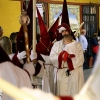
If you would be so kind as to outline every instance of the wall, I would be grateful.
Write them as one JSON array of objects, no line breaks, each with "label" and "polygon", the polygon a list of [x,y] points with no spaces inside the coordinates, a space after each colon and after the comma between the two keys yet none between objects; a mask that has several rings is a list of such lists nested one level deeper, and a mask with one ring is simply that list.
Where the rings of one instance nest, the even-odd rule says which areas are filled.
[{"label": "wall", "polygon": [[99,7],[99,30],[100,28],[100,5]]},{"label": "wall", "polygon": [[[98,3],[98,0],[65,0],[68,2],[81,3],[91,3],[89,2],[94,3]],[[51,1],[64,1],[62,0],[48,0]]]},{"label": "wall", "polygon": [[0,26],[2,26],[4,31],[4,37],[6,35],[7,36],[11,36],[9,35],[13,32],[19,31],[20,27],[19,18],[21,9],[20,11],[20,1],[16,1],[4,0],[0,0]]}]

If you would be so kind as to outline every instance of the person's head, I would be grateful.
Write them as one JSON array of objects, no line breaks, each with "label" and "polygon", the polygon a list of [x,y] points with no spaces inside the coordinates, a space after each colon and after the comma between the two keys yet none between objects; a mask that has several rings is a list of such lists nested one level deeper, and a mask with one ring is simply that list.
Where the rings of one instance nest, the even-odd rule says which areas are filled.
[{"label": "person's head", "polygon": [[83,29],[82,28],[81,35],[86,35],[86,31],[87,30]]},{"label": "person's head", "polygon": [[10,39],[6,36],[2,36],[0,39],[0,45],[8,55],[12,53],[12,45]]},{"label": "person's head", "polygon": [[57,27],[59,33],[63,35],[62,36],[69,34],[71,34],[71,30],[69,26],[67,24],[63,23],[59,26],[58,25],[58,29]]},{"label": "person's head", "polygon": [[96,37],[97,39],[98,34],[96,33],[94,33],[92,37]]},{"label": "person's head", "polygon": [[64,35],[63,40],[63,44],[68,44],[72,42],[73,38],[70,34],[66,34],[68,35]]},{"label": "person's head", "polygon": [[0,38],[3,34],[3,29],[0,25]]},{"label": "person's head", "polygon": [[10,34],[10,39],[13,44],[13,42],[16,43],[16,40],[18,32],[14,32]]},{"label": "person's head", "polygon": [[17,36],[18,32],[13,32],[12,34],[11,32],[10,39],[12,43],[12,52],[15,53],[17,52]]}]

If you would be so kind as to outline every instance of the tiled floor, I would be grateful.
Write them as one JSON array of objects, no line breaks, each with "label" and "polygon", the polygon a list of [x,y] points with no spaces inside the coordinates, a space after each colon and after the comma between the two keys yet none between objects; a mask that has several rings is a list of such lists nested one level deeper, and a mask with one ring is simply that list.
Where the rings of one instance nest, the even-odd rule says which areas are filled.
[{"label": "tiled floor", "polygon": [[85,83],[86,81],[90,75],[93,68],[89,68],[91,69],[84,69],[84,73]]}]

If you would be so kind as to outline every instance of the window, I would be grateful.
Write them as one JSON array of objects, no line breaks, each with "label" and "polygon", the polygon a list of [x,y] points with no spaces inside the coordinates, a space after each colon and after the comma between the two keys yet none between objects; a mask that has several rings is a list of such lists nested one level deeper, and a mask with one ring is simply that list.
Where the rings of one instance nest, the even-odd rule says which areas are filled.
[{"label": "window", "polygon": [[86,37],[88,41],[88,56],[91,56],[92,55],[91,46],[91,38],[94,32],[98,32],[98,17],[97,10],[98,12],[97,7],[98,6],[93,5],[89,4],[91,5],[83,5],[82,8],[82,20],[84,23],[83,28],[86,29],[87,32]]},{"label": "window", "polygon": [[[78,5],[68,5],[68,9],[69,19],[72,31],[73,30],[74,31],[78,30],[78,29],[80,25],[80,9]],[[49,7],[49,26],[53,25],[52,24],[58,17],[62,12],[62,6],[64,5],[60,4],[50,4]]]}]

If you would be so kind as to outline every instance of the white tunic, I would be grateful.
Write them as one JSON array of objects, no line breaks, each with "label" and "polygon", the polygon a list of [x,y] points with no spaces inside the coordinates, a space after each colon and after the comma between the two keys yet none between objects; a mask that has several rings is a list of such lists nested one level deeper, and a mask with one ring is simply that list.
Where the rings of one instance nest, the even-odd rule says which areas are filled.
[{"label": "white tunic", "polygon": [[41,69],[37,76],[33,76],[33,84],[37,86],[37,88],[41,89],[45,92],[50,92],[50,89],[48,77],[46,69],[43,67],[45,67],[43,63],[43,61],[38,60],[39,64],[41,65]]},{"label": "white tunic", "polygon": [[49,79],[50,91],[51,93],[55,94],[54,81],[54,67],[49,58],[49,56],[41,54],[41,55],[45,61],[44,65],[45,63],[45,67],[47,72],[48,81]]},{"label": "white tunic", "polygon": [[[27,73],[23,70],[14,65],[10,62],[3,62],[5,63],[1,63],[0,66],[0,78],[2,78],[12,84],[19,88],[24,87],[32,88],[31,82]],[[12,98],[3,93],[2,96],[2,100],[14,100]]]},{"label": "white tunic", "polygon": [[[74,53],[74,54],[76,53],[77,55],[74,59],[73,57],[74,69],[74,70],[70,72],[72,74],[69,77],[65,75],[67,74],[65,73],[68,68],[67,63],[64,63],[64,67],[67,67],[62,69],[57,69],[58,67],[58,56],[62,50],[64,46],[63,45],[63,41],[61,41],[63,40],[59,41],[55,43],[54,44],[51,50],[50,57],[50,59],[52,63],[55,67],[56,68],[55,71],[55,81],[54,81],[55,83],[56,95],[62,95],[60,96],[68,95],[72,95],[72,96],[78,93],[82,87],[84,83],[83,71],[82,67],[84,60],[83,52],[81,44],[78,42],[76,42],[76,41],[71,44],[70,43],[70,48],[69,53],[73,54]],[[73,52],[74,50],[75,52]],[[72,51],[73,53],[71,53]]]},{"label": "white tunic", "polygon": [[83,87],[79,94],[77,94],[74,98],[74,100],[100,100],[100,49],[98,53],[97,59],[93,67],[93,68],[92,72],[90,76]]}]

